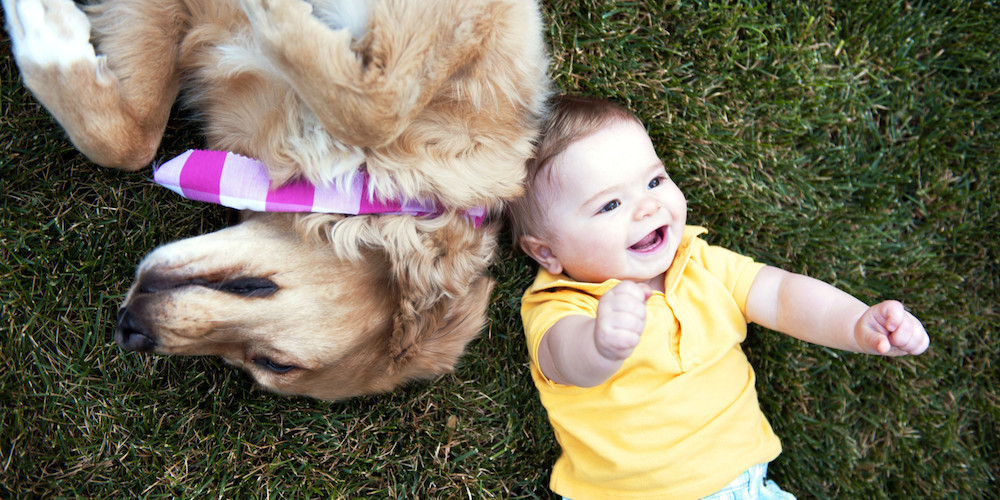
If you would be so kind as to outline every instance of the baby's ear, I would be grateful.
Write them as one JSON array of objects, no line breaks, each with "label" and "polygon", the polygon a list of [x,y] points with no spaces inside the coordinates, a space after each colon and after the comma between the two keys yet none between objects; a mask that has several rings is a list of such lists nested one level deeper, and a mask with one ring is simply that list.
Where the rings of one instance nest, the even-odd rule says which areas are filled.
[{"label": "baby's ear", "polygon": [[531,257],[543,267],[551,274],[558,274],[562,272],[562,267],[557,257],[553,254],[550,246],[538,238],[530,235],[521,236],[519,244],[522,250]]}]

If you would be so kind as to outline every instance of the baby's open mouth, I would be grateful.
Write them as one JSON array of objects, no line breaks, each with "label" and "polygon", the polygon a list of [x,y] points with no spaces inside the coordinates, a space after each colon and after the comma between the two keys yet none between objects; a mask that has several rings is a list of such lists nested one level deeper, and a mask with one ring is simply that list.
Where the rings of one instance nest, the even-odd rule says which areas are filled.
[{"label": "baby's open mouth", "polygon": [[665,226],[653,231],[636,243],[629,247],[630,250],[640,252],[647,252],[655,249],[665,240],[666,228]]}]

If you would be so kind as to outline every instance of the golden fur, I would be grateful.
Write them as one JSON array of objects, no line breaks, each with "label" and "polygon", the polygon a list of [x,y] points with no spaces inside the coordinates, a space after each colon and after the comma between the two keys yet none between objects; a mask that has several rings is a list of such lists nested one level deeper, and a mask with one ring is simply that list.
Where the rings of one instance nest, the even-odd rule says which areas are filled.
[{"label": "golden fur", "polygon": [[122,308],[116,338],[123,348],[169,354],[217,355],[249,371],[263,386],[279,392],[333,399],[389,390],[410,379],[430,377],[451,370],[467,344],[482,327],[493,283],[485,273],[495,247],[496,225],[475,229],[460,211],[483,204],[493,211],[520,192],[524,167],[549,89],[538,7],[533,0],[109,0],[86,8],[86,17],[68,0],[3,0],[14,52],[26,85],[61,124],[76,147],[96,163],[129,171],[147,167],[155,156],[172,108],[178,98],[201,116],[210,148],[231,151],[265,161],[272,179],[281,182],[302,177],[318,184],[350,179],[364,162],[375,194],[387,198],[433,198],[450,208],[440,217],[253,214],[235,227],[159,247],[144,259]]}]

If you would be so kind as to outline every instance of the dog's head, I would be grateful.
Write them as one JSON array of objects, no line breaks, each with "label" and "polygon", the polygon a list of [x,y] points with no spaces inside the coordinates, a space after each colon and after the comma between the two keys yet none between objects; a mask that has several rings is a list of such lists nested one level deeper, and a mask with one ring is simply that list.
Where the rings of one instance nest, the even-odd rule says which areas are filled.
[{"label": "dog's head", "polygon": [[428,220],[405,216],[363,216],[255,214],[240,224],[220,231],[168,244],[151,252],[139,266],[135,280],[121,309],[114,339],[124,349],[162,354],[215,355],[248,371],[261,386],[278,393],[304,395],[330,400],[387,391],[410,380],[430,377],[451,371],[468,342],[481,330],[493,284],[485,272],[495,246],[496,227],[475,228],[455,213]]}]

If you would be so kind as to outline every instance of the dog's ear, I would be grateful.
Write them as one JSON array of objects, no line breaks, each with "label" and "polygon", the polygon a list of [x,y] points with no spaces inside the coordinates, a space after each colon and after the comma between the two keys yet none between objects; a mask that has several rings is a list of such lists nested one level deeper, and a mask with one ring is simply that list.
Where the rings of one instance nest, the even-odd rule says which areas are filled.
[{"label": "dog's ear", "polygon": [[396,298],[389,341],[390,372],[404,379],[425,378],[451,371],[468,342],[474,338],[483,326],[493,284],[487,273],[495,250],[499,223],[493,220],[476,229],[462,213],[450,212],[431,219],[408,216],[360,216],[346,217],[327,214],[310,214],[297,217],[296,222],[299,232],[308,238],[325,241],[342,257],[358,260],[384,259],[389,289]]},{"label": "dog's ear", "polygon": [[397,247],[385,249],[389,256],[393,286],[398,294],[398,307],[393,316],[393,329],[389,349],[392,361],[391,370],[405,373],[408,378],[434,375],[451,371],[468,342],[474,338],[482,328],[494,283],[486,274],[495,249],[497,227],[493,225],[476,229],[463,220],[419,235],[420,245],[407,251]]},{"label": "dog's ear", "polygon": [[[394,315],[392,337],[390,341],[390,372],[406,379],[429,378],[452,371],[465,350],[466,345],[477,336],[485,324],[494,282],[491,278],[482,275],[475,277],[465,293],[455,297],[443,297],[428,309],[421,311],[402,309]],[[409,305],[404,301],[400,304],[405,308]]]}]

